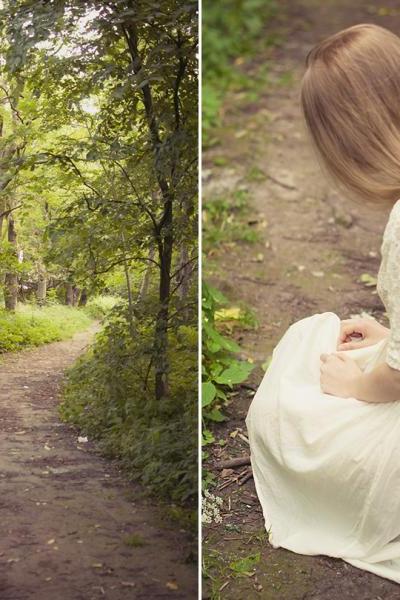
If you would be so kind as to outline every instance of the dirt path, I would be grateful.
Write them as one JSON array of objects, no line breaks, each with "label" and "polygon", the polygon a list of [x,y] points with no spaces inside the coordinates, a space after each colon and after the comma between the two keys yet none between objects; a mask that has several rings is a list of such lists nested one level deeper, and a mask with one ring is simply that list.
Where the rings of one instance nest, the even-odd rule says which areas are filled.
[{"label": "dirt path", "polygon": [[[246,354],[259,365],[267,358],[290,323],[314,313],[334,310],[342,319],[366,310],[384,322],[382,305],[373,288],[366,287],[358,281],[362,273],[377,275],[382,231],[388,215],[353,205],[331,188],[322,176],[306,139],[299,107],[299,84],[306,54],[316,40],[347,26],[362,22],[374,22],[400,32],[400,11],[396,2],[346,2],[342,0],[280,2],[280,15],[271,27],[287,41],[254,60],[255,70],[266,61],[271,61],[269,80],[257,99],[248,103],[241,94],[231,95],[225,106],[224,128],[217,133],[222,143],[207,151],[205,158],[204,197],[211,202],[217,197],[226,197],[235,190],[246,189],[251,199],[251,212],[242,226],[258,229],[259,240],[256,244],[228,243],[210,250],[205,270],[212,282],[216,283],[234,303],[244,303],[256,312],[260,324],[257,330],[243,331],[237,336]],[[214,524],[206,529],[204,546],[206,573],[205,598],[284,600],[333,600],[337,598],[364,600],[394,600],[400,598],[400,588],[395,584],[327,557],[305,557],[269,546],[252,480],[240,487],[232,481],[233,472],[218,473],[216,463],[222,459],[248,453],[246,443],[236,433],[241,430],[245,433],[244,419],[254,391],[243,387],[228,409],[229,421],[215,428],[215,435],[219,442],[210,451],[208,467],[220,478],[214,492],[224,499],[222,524]],[[251,384],[255,390],[264,374],[259,366],[252,375]],[[237,561],[250,558],[250,567]],[[295,502],[295,498],[283,498],[282,502]]]},{"label": "dirt path", "polygon": [[163,523],[163,513],[140,494],[140,489],[126,482],[113,464],[97,455],[91,443],[78,443],[78,433],[58,420],[57,396],[63,370],[71,364],[89,342],[94,332],[93,328],[67,341],[56,343],[2,358],[0,365],[0,505],[1,511],[0,534],[0,600],[88,600],[102,598],[113,600],[196,598],[196,568],[185,563],[190,547],[188,535]]}]

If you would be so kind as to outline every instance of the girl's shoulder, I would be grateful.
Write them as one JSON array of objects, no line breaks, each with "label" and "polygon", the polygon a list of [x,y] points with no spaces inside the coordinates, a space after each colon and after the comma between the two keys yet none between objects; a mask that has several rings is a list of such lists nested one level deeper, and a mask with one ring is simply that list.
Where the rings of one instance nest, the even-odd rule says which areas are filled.
[{"label": "girl's shoulder", "polygon": [[387,239],[393,236],[399,240],[400,226],[400,199],[395,202],[390,212],[389,216],[384,232],[384,239]]}]

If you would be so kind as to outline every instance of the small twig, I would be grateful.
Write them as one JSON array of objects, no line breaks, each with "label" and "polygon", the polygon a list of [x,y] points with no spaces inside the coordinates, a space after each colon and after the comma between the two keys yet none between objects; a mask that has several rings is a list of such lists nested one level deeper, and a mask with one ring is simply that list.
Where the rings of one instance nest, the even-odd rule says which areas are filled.
[{"label": "small twig", "polygon": [[227,481],[217,488],[220,490],[222,490],[224,489],[238,480],[236,479],[231,479]]},{"label": "small twig", "polygon": [[249,446],[250,444],[250,443],[247,437],[240,433],[238,433],[238,437],[248,444]]},{"label": "small twig", "polygon": [[227,468],[233,468],[240,467],[246,465],[251,465],[250,456],[248,455],[240,457],[236,458],[235,458],[220,462],[216,467],[220,470]]},{"label": "small twig", "polygon": [[289,190],[293,190],[297,189],[296,187],[285,183],[275,178],[269,174],[267,174],[267,178],[268,178],[275,183],[280,186],[284,188]]},{"label": "small twig", "polygon": [[257,387],[246,383],[239,384],[241,388],[246,389],[253,391],[257,391],[258,388]]},{"label": "small twig", "polygon": [[17,209],[22,207],[22,204],[21,204],[6,210],[1,213],[0,214],[0,218],[2,218],[8,216],[12,212]]},{"label": "small twig", "polygon": [[247,470],[247,471],[242,478],[238,480],[238,485],[241,486],[254,476],[253,475],[251,468]]},{"label": "small twig", "polygon": [[257,285],[270,286],[272,286],[276,285],[276,282],[272,281],[265,281],[253,279],[252,278],[243,276],[244,277],[236,276],[236,279],[244,281],[249,281],[247,282],[253,283]]}]

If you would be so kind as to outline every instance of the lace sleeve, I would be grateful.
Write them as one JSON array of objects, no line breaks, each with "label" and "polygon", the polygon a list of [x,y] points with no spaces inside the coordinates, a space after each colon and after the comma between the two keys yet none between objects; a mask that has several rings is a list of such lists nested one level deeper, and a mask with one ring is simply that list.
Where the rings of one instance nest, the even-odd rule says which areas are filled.
[{"label": "lace sleeve", "polygon": [[[396,218],[391,228],[387,248],[385,276],[386,298],[385,304],[390,323],[390,332],[387,349],[386,357],[386,361],[389,366],[400,371],[400,218]],[[400,217],[399,213],[395,216]]]}]

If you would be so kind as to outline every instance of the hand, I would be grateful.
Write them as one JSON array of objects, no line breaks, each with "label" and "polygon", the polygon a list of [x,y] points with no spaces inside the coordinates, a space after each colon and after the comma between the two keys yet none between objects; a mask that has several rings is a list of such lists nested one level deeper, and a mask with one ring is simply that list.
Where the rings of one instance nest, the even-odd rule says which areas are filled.
[{"label": "hand", "polygon": [[321,372],[320,381],[322,392],[344,398],[351,397],[357,398],[357,390],[362,371],[354,360],[344,354],[322,354],[320,358],[322,362],[320,372]]},{"label": "hand", "polygon": [[337,348],[340,351],[355,349],[373,345],[380,341],[389,335],[390,330],[379,323],[374,319],[364,318],[360,318],[356,319],[350,319],[341,321],[341,328]]}]

